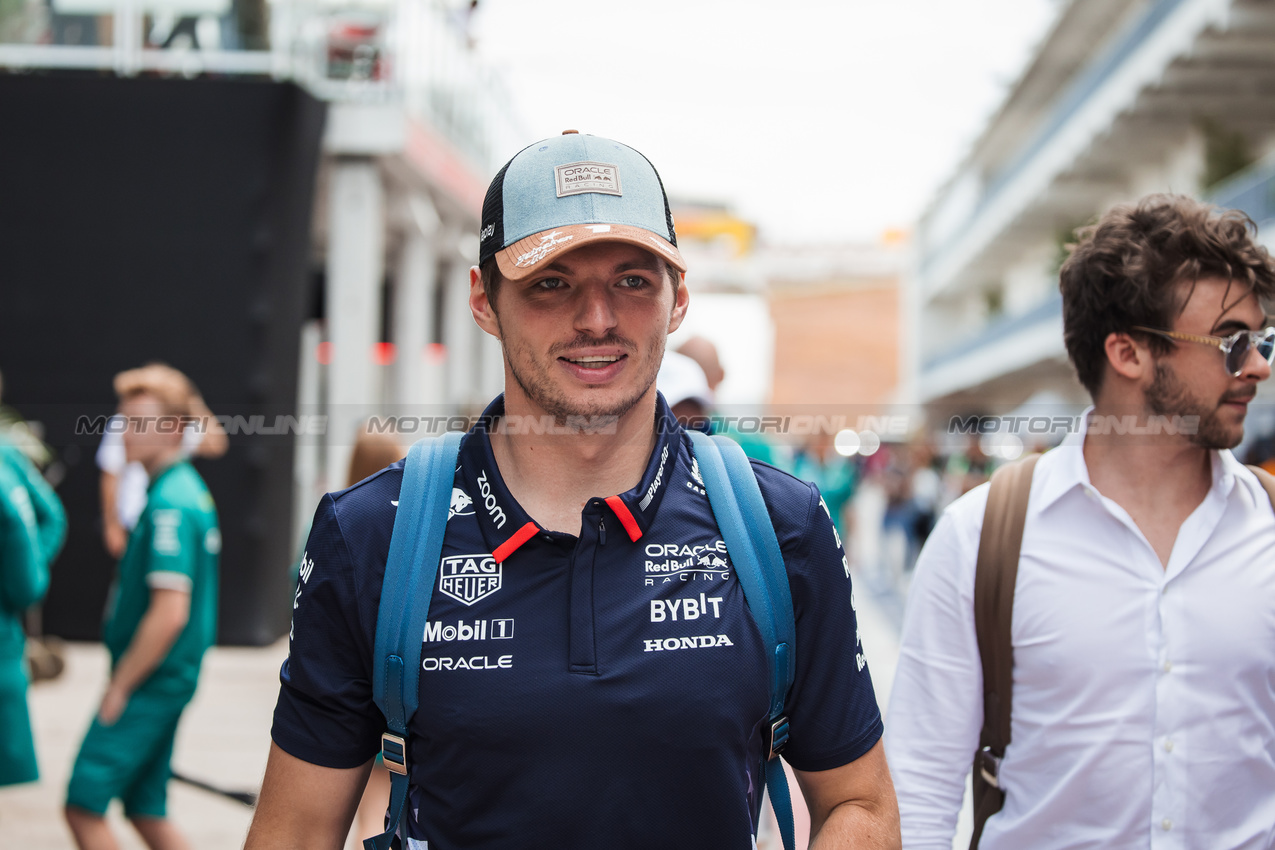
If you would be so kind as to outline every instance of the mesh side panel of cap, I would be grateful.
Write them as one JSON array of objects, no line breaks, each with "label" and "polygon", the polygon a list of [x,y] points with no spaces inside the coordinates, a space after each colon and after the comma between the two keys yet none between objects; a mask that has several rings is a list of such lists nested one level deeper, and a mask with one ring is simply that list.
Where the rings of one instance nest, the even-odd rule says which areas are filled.
[{"label": "mesh side panel of cap", "polygon": [[653,172],[659,185],[663,199],[669,240],[672,245],[677,246],[677,239],[673,220],[667,194],[658,171],[646,156],[636,149],[632,149],[650,165]]},{"label": "mesh side panel of cap", "polygon": [[483,203],[481,222],[479,265],[491,258],[504,247],[504,207],[503,194],[505,174],[516,158],[531,146],[529,145],[520,151],[505,164],[494,177],[489,187]]}]

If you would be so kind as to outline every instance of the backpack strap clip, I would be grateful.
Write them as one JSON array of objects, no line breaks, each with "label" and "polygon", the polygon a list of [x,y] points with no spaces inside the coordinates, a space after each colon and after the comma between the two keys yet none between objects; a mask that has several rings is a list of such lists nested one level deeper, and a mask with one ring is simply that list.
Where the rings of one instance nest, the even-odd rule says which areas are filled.
[{"label": "backpack strap clip", "polygon": [[382,736],[382,755],[384,765],[388,771],[405,776],[408,774],[408,769],[406,751],[406,743],[403,737],[387,731]]},{"label": "backpack strap clip", "polygon": [[774,759],[785,748],[789,738],[789,720],[787,714],[783,714],[771,722],[767,760]]},{"label": "backpack strap clip", "polygon": [[976,754],[976,761],[981,779],[993,788],[1000,789],[999,776],[999,771],[1002,759],[994,754],[990,746],[985,746]]}]

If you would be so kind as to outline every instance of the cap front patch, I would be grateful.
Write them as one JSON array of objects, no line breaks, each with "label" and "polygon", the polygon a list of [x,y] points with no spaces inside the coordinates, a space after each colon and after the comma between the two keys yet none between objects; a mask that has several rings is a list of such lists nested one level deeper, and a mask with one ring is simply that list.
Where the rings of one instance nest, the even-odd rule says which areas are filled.
[{"label": "cap front patch", "polygon": [[582,161],[554,167],[558,198],[585,193],[594,193],[609,194],[618,196],[622,195],[619,170],[616,165],[590,161]]}]

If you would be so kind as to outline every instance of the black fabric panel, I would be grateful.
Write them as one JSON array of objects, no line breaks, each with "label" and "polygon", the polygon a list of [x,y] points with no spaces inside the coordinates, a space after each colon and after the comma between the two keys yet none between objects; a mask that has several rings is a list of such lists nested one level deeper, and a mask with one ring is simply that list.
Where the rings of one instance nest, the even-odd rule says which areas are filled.
[{"label": "black fabric panel", "polygon": [[489,186],[482,208],[482,228],[480,234],[480,265],[490,259],[504,247],[503,210],[503,184],[506,172],[513,161],[513,157],[498,172]]},{"label": "black fabric panel", "polygon": [[[96,451],[100,437],[76,433],[76,419],[110,414],[115,404],[110,380],[117,371],[157,359],[187,372],[217,414],[273,417],[295,413],[299,326],[309,310],[310,236],[315,176],[326,106],[291,84],[241,79],[122,79],[98,74],[0,75],[0,158],[0,368],[4,375],[4,401],[42,424],[67,469],[59,488],[71,521],[67,546],[55,565],[44,618],[46,631],[73,639],[96,639],[113,566],[101,546]],[[290,539],[293,437],[232,434],[230,451],[220,460],[196,462],[218,503],[223,537],[219,638],[222,643],[258,645],[271,642],[287,630],[290,615],[289,572],[297,542]]]}]

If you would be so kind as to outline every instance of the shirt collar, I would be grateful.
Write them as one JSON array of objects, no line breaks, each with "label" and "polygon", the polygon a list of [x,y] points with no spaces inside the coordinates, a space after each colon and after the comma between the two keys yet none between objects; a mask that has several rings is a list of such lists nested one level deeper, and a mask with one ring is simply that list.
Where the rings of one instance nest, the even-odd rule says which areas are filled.
[{"label": "shirt collar", "polygon": [[1211,451],[1213,461],[1212,465],[1214,482],[1214,488],[1220,488],[1224,496],[1236,490],[1246,494],[1250,507],[1258,508],[1271,501],[1256,475],[1237,459],[1229,449]]},{"label": "shirt collar", "polygon": [[[454,490],[452,500],[453,512],[474,514],[485,542],[498,562],[503,562],[524,543],[543,530],[509,494],[494,458],[488,426],[504,415],[504,398],[502,393],[488,405],[476,426],[465,436],[460,449],[459,460],[462,485],[459,496]],[[603,499],[632,541],[640,539],[650,527],[679,459],[678,447],[681,429],[661,395],[657,395],[655,419],[656,443],[638,487],[624,493],[608,496]]]},{"label": "shirt collar", "polygon": [[655,417],[656,442],[641,480],[635,489],[605,499],[622,524],[631,540],[635,542],[644,535],[651,525],[681,458],[680,446],[682,437],[682,429],[667,404],[662,394],[657,393]]},{"label": "shirt collar", "polygon": [[[1091,414],[1094,409],[1091,405],[1079,416],[1077,426],[1050,455],[1057,457],[1052,463],[1036,468],[1041,479],[1036,495],[1040,511],[1045,510],[1073,488],[1093,489],[1083,453],[1083,446]],[[1211,491],[1219,492],[1224,499],[1232,492],[1235,482],[1242,482],[1242,486],[1253,506],[1260,505],[1265,494],[1255,476],[1247,473],[1229,450],[1210,450],[1212,477]]]},{"label": "shirt collar", "polygon": [[177,456],[169,463],[157,471],[148,481],[147,488],[148,493],[156,487],[158,483],[176,469],[184,465],[188,465],[189,462],[181,456]]}]

